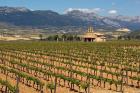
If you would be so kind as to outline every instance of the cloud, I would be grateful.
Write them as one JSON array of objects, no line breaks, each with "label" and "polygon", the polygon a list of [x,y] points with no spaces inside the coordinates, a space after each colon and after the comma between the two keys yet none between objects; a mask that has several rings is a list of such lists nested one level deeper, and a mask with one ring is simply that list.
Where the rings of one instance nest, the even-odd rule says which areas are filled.
[{"label": "cloud", "polygon": [[109,10],[108,13],[111,14],[117,14],[119,12],[116,10]]},{"label": "cloud", "polygon": [[89,8],[69,8],[67,9],[66,9],[64,13],[66,13],[70,12],[74,10],[78,10],[82,12],[89,13],[97,13],[103,11],[103,9],[99,8],[87,9]]}]

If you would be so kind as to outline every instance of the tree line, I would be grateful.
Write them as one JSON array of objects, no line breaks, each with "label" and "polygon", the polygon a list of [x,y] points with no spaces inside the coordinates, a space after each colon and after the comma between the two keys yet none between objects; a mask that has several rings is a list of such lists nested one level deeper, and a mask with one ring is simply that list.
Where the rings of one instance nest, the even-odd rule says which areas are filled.
[{"label": "tree line", "polygon": [[40,39],[40,40],[47,41],[81,41],[81,40],[80,36],[79,36],[75,34],[76,35],[69,34],[55,35],[49,35],[46,39],[45,37],[44,39],[42,34],[39,35]]},{"label": "tree line", "polygon": [[118,37],[119,40],[140,40],[140,31],[134,31],[130,33],[125,35],[121,36]]}]

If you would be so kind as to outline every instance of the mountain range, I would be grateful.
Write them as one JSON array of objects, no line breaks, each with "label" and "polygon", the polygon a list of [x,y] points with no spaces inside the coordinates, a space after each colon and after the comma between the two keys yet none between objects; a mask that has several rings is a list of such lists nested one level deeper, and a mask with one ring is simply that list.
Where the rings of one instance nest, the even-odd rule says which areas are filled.
[{"label": "mountain range", "polygon": [[124,28],[128,28],[132,30],[140,30],[140,16],[136,16],[132,17],[119,15],[117,16],[103,16],[96,14],[98,13],[90,12],[91,13],[81,11],[79,10],[75,10],[69,11],[64,14],[60,14],[56,12],[49,10],[37,10],[33,11],[24,7],[10,7],[4,6],[6,7],[0,7],[0,23],[8,24],[9,25],[20,26],[24,27],[25,26],[29,27],[44,28],[51,26],[52,27],[72,26],[79,27],[92,25],[96,28],[105,29],[111,29]]}]

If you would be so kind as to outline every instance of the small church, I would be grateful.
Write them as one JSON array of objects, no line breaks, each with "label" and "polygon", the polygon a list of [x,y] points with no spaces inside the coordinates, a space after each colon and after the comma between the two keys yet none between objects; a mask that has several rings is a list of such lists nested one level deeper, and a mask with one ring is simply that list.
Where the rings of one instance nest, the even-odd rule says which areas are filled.
[{"label": "small church", "polygon": [[89,27],[88,29],[82,37],[82,40],[85,42],[105,42],[106,41],[106,37],[103,35],[105,34],[99,33],[94,32],[93,27]]}]

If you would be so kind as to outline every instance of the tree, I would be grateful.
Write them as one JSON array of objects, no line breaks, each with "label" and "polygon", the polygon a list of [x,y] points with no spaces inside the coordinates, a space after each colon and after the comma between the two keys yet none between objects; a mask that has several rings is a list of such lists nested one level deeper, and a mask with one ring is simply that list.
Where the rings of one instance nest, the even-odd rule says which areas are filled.
[{"label": "tree", "polygon": [[80,37],[79,37],[76,35],[73,36],[73,37],[75,41],[80,41]]},{"label": "tree", "polygon": [[67,38],[68,41],[73,41],[74,37],[73,39],[73,35],[68,35]]},{"label": "tree", "polygon": [[53,36],[50,36],[46,39],[49,41],[53,41],[53,39],[54,41]]},{"label": "tree", "polygon": [[43,36],[44,35],[40,34],[39,35],[40,40],[43,40]]},{"label": "tree", "polygon": [[63,41],[65,41],[67,37],[66,34],[63,34],[61,37]]},{"label": "tree", "polygon": [[55,41],[58,41],[59,40],[59,36],[58,35],[54,35],[54,37],[53,37]]}]

